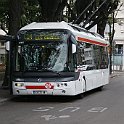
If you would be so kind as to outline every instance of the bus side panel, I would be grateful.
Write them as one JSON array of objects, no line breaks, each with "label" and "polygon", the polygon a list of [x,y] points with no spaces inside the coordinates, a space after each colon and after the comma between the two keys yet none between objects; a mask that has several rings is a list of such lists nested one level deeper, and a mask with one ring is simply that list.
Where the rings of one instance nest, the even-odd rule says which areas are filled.
[{"label": "bus side panel", "polygon": [[109,69],[103,69],[103,76],[104,84],[102,85],[105,85],[109,83]]},{"label": "bus side panel", "polygon": [[83,78],[83,72],[80,72],[80,74],[79,79],[75,81],[75,89],[76,95],[81,93],[85,92],[85,82]]},{"label": "bus side panel", "polygon": [[93,89],[93,82],[95,79],[95,75],[94,71],[84,71],[84,74],[86,82],[86,91],[88,91],[92,89]]},{"label": "bus side panel", "polygon": [[98,87],[103,86],[109,83],[109,70],[107,69],[101,69],[99,70],[85,71],[84,74],[86,81],[86,91],[88,91],[94,89]]},{"label": "bus side panel", "polygon": [[102,69],[98,70],[94,70],[95,78],[93,82],[93,88],[96,88],[101,86],[104,85],[104,81]]}]

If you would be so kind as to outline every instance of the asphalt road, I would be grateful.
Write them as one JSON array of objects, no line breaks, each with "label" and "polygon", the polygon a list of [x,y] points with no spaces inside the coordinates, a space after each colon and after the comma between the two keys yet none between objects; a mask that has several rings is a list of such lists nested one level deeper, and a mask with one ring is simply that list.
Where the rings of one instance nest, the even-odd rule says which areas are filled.
[{"label": "asphalt road", "polygon": [[78,99],[78,97],[56,97],[52,96],[52,97],[48,96],[44,97],[16,97],[9,101],[4,103],[0,104],[0,124],[124,124],[124,76],[120,76],[118,77],[112,78],[109,85],[105,86],[103,90],[101,91],[94,90],[94,91],[86,93],[84,98],[82,99]]}]

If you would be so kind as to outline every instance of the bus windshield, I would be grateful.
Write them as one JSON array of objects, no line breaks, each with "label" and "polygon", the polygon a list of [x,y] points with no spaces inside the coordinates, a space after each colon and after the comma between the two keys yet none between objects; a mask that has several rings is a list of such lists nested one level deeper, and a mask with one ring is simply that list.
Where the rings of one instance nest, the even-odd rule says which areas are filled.
[{"label": "bus windshield", "polygon": [[68,36],[67,32],[61,31],[62,32],[58,31],[52,30],[54,31],[49,31],[45,30],[47,31],[24,31],[19,34],[19,42],[17,46],[16,65],[16,71],[35,71],[50,72],[48,71],[57,72],[66,71],[67,69],[67,65],[68,47],[67,42]]}]

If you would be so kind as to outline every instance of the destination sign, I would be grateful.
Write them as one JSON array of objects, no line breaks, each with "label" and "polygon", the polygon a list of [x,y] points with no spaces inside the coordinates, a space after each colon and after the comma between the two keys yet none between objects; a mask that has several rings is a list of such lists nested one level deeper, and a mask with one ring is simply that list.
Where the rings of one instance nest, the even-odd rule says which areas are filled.
[{"label": "destination sign", "polygon": [[24,34],[24,40],[29,40],[27,41],[34,40],[38,41],[45,40],[45,41],[48,40],[60,40],[61,38],[61,36],[60,35],[50,34]]}]

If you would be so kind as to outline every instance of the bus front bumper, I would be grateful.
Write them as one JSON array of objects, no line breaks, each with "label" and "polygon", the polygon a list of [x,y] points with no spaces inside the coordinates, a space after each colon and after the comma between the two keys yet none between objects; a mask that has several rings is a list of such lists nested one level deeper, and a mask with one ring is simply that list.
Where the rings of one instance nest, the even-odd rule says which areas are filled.
[{"label": "bus front bumper", "polygon": [[13,95],[75,95],[75,91],[74,87],[75,89],[74,83],[63,83],[63,86],[62,83],[57,84],[55,83],[41,83],[41,84],[34,82],[36,83],[31,83],[17,82],[13,82]]}]

